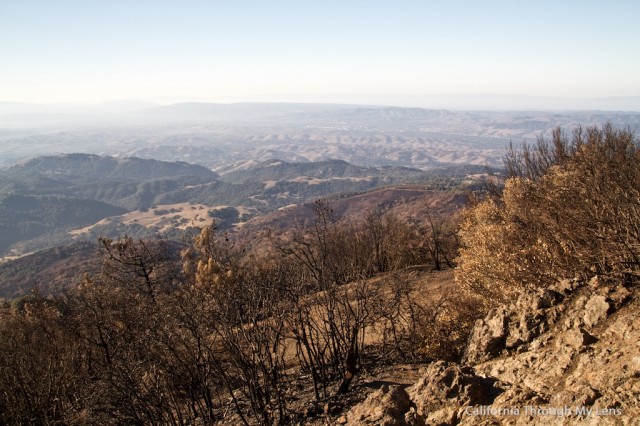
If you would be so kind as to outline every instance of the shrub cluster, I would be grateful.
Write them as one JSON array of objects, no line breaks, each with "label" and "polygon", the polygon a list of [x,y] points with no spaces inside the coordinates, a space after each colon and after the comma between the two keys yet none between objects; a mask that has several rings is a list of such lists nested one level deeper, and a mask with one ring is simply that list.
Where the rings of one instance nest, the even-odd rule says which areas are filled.
[{"label": "shrub cluster", "polygon": [[630,130],[620,130],[607,126],[575,129],[571,138],[556,128],[550,140],[540,139],[535,146],[524,145],[519,150],[511,147],[504,159],[508,176],[502,192],[496,196],[486,198],[467,210],[460,229],[461,243],[458,279],[469,288],[489,301],[510,299],[517,292],[545,285],[560,278],[598,274],[619,276],[626,280],[637,280],[640,271],[640,149],[638,141]]}]

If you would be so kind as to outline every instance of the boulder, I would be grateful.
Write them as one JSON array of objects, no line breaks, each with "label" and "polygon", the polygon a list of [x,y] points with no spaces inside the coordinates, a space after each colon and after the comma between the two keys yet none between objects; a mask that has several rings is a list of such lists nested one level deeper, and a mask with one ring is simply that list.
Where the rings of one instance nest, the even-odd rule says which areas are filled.
[{"label": "boulder", "polygon": [[585,305],[585,310],[582,318],[584,323],[588,328],[592,328],[602,320],[606,318],[610,312],[612,307],[604,295],[596,294],[589,299]]},{"label": "boulder", "polygon": [[477,321],[473,329],[472,334],[464,355],[465,364],[474,364],[488,360],[498,355],[505,347],[508,332],[509,318],[508,311],[504,308],[498,308],[490,311],[485,318]]},{"label": "boulder", "polygon": [[574,287],[562,282],[558,288],[540,289],[532,293],[526,293],[520,296],[515,303],[491,310],[482,320],[477,321],[473,330],[463,358],[464,363],[472,365],[487,361],[500,355],[503,351],[516,349],[531,342],[538,336],[548,330],[551,323],[555,322],[558,314],[553,308],[560,303],[568,292],[573,291]]},{"label": "boulder", "polygon": [[369,395],[366,400],[352,408],[346,417],[346,424],[351,426],[362,425],[391,426],[401,426],[408,425],[406,416],[414,405],[406,391],[400,386],[393,385],[391,386],[383,385],[380,389]]},{"label": "boulder", "polygon": [[470,406],[489,405],[503,390],[495,380],[484,378],[476,375],[471,368],[461,366],[457,364],[438,361],[430,365],[421,379],[407,390],[408,394],[416,406],[417,419],[426,424],[452,425],[457,423],[465,409]]}]

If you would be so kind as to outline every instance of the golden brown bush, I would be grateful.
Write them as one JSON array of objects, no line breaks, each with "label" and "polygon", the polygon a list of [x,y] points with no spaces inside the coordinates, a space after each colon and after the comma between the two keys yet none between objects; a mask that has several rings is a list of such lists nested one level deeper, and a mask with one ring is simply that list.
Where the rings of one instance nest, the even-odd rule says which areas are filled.
[{"label": "golden brown bush", "polygon": [[460,252],[458,278],[466,287],[482,294],[489,300],[507,299],[524,288],[542,286],[556,279],[590,274],[619,275],[627,279],[635,279],[640,272],[640,151],[634,133],[607,125],[602,128],[576,129],[571,140],[558,130],[554,132],[552,141],[540,140],[535,148],[525,146],[519,153],[512,149],[504,161],[510,175],[500,196],[487,199],[467,209],[460,231],[462,246]]},{"label": "golden brown bush", "polygon": [[453,361],[458,361],[462,355],[472,329],[481,312],[481,306],[477,299],[467,294],[460,293],[443,297],[423,308],[423,315],[419,317],[418,325],[420,341],[418,353],[426,358]]}]

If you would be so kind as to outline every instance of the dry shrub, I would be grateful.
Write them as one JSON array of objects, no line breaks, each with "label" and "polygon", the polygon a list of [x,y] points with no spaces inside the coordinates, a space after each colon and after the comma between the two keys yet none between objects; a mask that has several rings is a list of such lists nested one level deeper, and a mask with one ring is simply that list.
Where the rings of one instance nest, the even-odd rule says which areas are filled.
[{"label": "dry shrub", "polygon": [[456,294],[452,295],[446,295],[424,307],[424,315],[420,316],[418,326],[420,341],[418,352],[422,357],[452,361],[458,361],[462,355],[470,332],[481,311],[481,305],[477,299],[464,294]]},{"label": "dry shrub", "polygon": [[512,149],[504,160],[510,175],[500,196],[486,199],[467,210],[460,230],[462,244],[457,279],[468,288],[482,295],[488,303],[508,299],[524,289],[539,287],[559,278],[597,274],[622,276],[628,280],[637,278],[640,268],[640,150],[632,131],[615,129],[607,124],[602,128],[576,129],[571,140],[557,129],[551,141],[539,140],[536,147],[525,146],[519,151]]}]

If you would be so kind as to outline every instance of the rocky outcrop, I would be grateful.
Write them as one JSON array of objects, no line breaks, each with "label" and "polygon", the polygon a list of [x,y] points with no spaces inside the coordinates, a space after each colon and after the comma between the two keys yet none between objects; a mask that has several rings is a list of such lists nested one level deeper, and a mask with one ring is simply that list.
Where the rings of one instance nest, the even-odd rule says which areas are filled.
[{"label": "rocky outcrop", "polygon": [[497,356],[506,350],[513,350],[529,343],[535,338],[548,330],[550,326],[556,319],[562,306],[558,306],[577,286],[576,281],[564,281],[552,288],[539,290],[533,293],[521,295],[515,303],[508,306],[502,306],[489,312],[485,318],[478,321],[475,326],[464,356],[463,362],[471,365],[486,361]]},{"label": "rocky outcrop", "polygon": [[365,401],[352,409],[349,413],[345,423],[350,426],[363,425],[398,426],[407,425],[407,420],[411,417],[410,411],[415,405],[411,400],[406,391],[401,386],[391,386],[383,385],[380,389],[369,395]]},{"label": "rocky outcrop", "polygon": [[405,391],[410,401],[402,406],[409,407],[393,424],[404,425],[503,424],[634,424],[640,416],[640,297],[640,288],[611,284],[595,278],[587,282],[565,280],[549,288],[521,296],[515,303],[492,310],[484,319],[477,322],[469,341],[462,365],[440,361],[430,365],[420,380]]},{"label": "rocky outcrop", "polygon": [[495,380],[478,376],[471,368],[461,366],[456,364],[440,361],[432,364],[427,368],[424,375],[417,383],[406,390],[416,407],[416,415],[413,417],[415,424],[456,424],[462,418],[465,407],[490,404],[503,390]]}]

